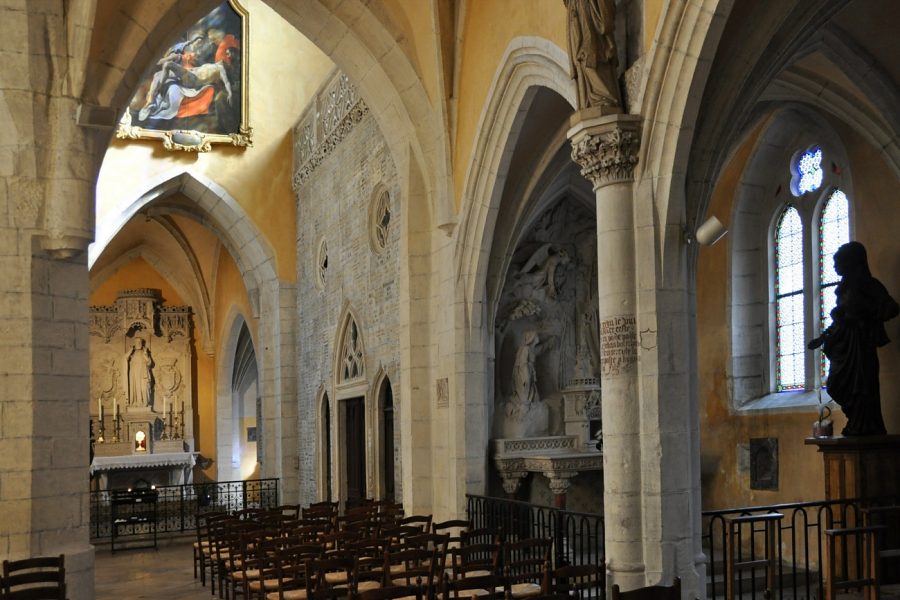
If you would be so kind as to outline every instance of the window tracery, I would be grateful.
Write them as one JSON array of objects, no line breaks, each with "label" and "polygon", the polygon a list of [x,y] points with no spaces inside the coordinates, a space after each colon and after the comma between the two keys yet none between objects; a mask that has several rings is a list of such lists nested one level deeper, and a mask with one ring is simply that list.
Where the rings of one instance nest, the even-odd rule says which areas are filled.
[{"label": "window tracery", "polygon": [[363,351],[359,333],[355,320],[351,319],[347,327],[344,337],[341,354],[342,358],[341,379],[343,381],[353,380],[362,377],[364,373]]}]

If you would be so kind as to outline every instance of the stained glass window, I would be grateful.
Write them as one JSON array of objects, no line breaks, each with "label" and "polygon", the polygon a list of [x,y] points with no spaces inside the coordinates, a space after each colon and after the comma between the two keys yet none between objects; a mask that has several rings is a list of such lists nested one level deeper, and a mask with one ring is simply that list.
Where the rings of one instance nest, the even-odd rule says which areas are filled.
[{"label": "stained glass window", "polygon": [[821,185],[823,180],[824,174],[822,167],[822,152],[821,148],[817,146],[801,154],[794,162],[791,166],[792,177],[791,186],[791,190],[794,196],[800,196],[806,193],[817,190]]},{"label": "stained glass window", "polygon": [[776,385],[776,391],[803,389],[805,384],[804,300],[804,281],[803,230],[800,215],[795,207],[788,205],[780,216],[775,229],[775,261]]},{"label": "stained glass window", "polygon": [[[820,297],[819,301],[821,330],[823,331],[832,323],[830,314],[836,303],[835,288],[840,278],[834,270],[833,255],[840,246],[850,241],[849,228],[849,202],[845,193],[836,188],[831,194],[827,200],[821,214],[819,226],[819,280]],[[821,373],[824,380],[828,370],[828,359],[821,352]]]}]

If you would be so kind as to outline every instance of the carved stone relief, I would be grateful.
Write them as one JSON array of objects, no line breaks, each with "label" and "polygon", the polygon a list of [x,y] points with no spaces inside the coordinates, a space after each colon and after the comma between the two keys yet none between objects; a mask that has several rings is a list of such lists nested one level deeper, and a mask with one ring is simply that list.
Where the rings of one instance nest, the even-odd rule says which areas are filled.
[{"label": "carved stone relief", "polygon": [[192,323],[190,306],[164,306],[160,291],[153,289],[134,289],[121,292],[113,306],[91,306],[89,323],[91,380],[91,413],[96,422],[95,430],[103,439],[96,447],[97,455],[109,456],[136,452],[132,437],[140,430],[148,437],[143,444],[148,452],[183,451],[186,442],[189,450],[193,444],[192,421]]},{"label": "carved stone relief", "polygon": [[496,327],[495,437],[514,438],[562,434],[564,429],[563,392],[573,381],[594,380],[599,376],[601,348],[597,305],[596,252],[595,216],[581,204],[570,199],[563,199],[538,218],[514,252],[499,300]]}]

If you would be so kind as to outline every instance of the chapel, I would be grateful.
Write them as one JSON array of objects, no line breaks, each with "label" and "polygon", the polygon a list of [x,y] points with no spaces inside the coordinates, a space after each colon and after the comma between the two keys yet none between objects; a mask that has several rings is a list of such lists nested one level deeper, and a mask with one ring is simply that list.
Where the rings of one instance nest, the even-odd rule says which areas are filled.
[{"label": "chapel", "polygon": [[[835,574],[825,566],[837,535],[865,548],[900,548],[900,484],[900,294],[900,2],[886,0],[7,0],[0,2],[0,346],[0,560],[63,555],[70,600],[93,599],[96,557],[128,539],[117,523],[123,491],[153,491],[153,537],[193,531],[202,510],[338,503],[382,502],[438,522],[517,510],[593,524],[591,559],[602,563],[603,593],[680,581],[682,598],[753,597],[792,585],[795,597],[820,597]],[[576,526],[554,530],[555,562],[575,562]],[[882,576],[900,565],[876,554],[857,565],[881,564]],[[869,330],[845,342],[860,309]],[[839,385],[844,368],[861,369],[858,383]],[[801,576],[774,577],[804,556]]]}]

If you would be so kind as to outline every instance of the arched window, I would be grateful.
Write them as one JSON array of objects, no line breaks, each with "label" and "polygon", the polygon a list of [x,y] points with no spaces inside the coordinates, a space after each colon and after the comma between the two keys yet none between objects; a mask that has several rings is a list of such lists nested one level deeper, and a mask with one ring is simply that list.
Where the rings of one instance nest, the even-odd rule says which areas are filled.
[{"label": "arched window", "polygon": [[[836,299],[834,290],[840,278],[835,271],[832,258],[837,249],[842,245],[850,241],[849,214],[849,201],[845,193],[839,189],[835,189],[828,197],[821,212],[818,226],[819,238],[818,260],[820,332],[825,330],[831,323],[831,311],[835,307]],[[823,380],[827,373],[828,361],[824,354],[820,352],[821,357],[820,366],[820,374]]]},{"label": "arched window", "polygon": [[774,234],[775,290],[775,361],[776,391],[803,389],[805,385],[805,344],[804,339],[805,327],[803,227],[799,212],[792,205],[788,205],[782,212],[776,225]]}]

